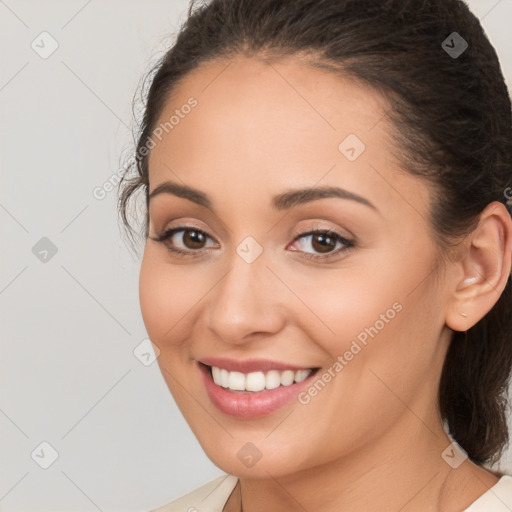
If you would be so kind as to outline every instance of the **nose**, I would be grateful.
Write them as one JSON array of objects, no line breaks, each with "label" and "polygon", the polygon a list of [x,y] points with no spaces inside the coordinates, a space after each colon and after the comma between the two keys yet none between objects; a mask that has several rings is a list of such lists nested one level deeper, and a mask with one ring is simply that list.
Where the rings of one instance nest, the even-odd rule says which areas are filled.
[{"label": "nose", "polygon": [[286,322],[284,287],[267,266],[268,262],[264,252],[254,261],[249,263],[234,250],[232,255],[229,259],[226,272],[209,295],[209,302],[207,310],[207,323],[210,330],[227,344],[242,345],[254,340],[255,334],[264,337],[279,332]]}]

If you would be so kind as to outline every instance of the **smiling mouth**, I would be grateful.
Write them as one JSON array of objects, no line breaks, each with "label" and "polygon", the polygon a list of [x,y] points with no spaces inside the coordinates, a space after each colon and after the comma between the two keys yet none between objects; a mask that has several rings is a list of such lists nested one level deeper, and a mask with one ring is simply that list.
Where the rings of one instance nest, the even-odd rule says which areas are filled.
[{"label": "smiling mouth", "polygon": [[288,387],[301,382],[317,372],[320,368],[307,368],[296,370],[281,370],[257,371],[248,373],[244,373],[236,371],[229,371],[226,369],[214,366],[209,366],[199,362],[206,369],[214,383],[218,386],[233,392],[252,393],[258,393],[266,390],[270,391],[282,387]]}]

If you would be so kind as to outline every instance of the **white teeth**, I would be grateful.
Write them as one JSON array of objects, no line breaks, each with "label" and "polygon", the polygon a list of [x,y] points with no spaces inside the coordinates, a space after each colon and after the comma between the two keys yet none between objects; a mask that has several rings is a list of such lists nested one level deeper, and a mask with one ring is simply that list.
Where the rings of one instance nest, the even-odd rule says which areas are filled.
[{"label": "white teeth", "polygon": [[270,390],[279,387],[281,384],[280,372],[276,370],[272,370],[266,373],[266,382],[265,387]]},{"label": "white teeth", "polygon": [[288,370],[287,370],[281,373],[281,383],[283,386],[287,386],[291,385],[294,381],[294,377],[295,375],[294,371]]},{"label": "white teeth", "polygon": [[224,369],[220,369],[220,381],[214,381],[223,387],[226,388],[229,386],[229,373],[228,371]]},{"label": "white teeth", "polygon": [[308,377],[311,372],[311,370],[297,370],[295,373],[295,377],[294,379],[296,383],[300,382],[304,380]]},{"label": "white teeth", "polygon": [[236,391],[243,391],[258,392],[264,389],[270,390],[282,386],[289,386],[296,382],[301,382],[307,378],[311,373],[313,369],[304,369],[295,371],[289,370],[281,371],[275,370],[271,370],[266,373],[259,371],[246,374],[239,372],[230,372],[227,370],[216,367],[212,367],[212,376],[216,385]]},{"label": "white teeth", "polygon": [[245,389],[248,391],[257,392],[265,389],[266,384],[266,380],[265,376],[263,372],[254,372],[247,374],[246,380],[246,384]]},{"label": "white teeth", "polygon": [[246,378],[245,374],[238,372],[229,372],[229,383],[228,387],[233,390],[244,391],[246,386]]},{"label": "white teeth", "polygon": [[221,369],[217,367],[212,367],[212,375],[214,382],[219,383],[221,382],[220,373],[221,375]]}]

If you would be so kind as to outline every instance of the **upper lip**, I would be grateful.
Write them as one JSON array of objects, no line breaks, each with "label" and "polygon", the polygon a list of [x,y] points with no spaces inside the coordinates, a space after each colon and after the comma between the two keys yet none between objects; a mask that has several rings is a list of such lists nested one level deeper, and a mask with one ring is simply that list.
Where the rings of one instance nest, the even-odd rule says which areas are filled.
[{"label": "upper lip", "polygon": [[235,371],[243,373],[248,373],[260,371],[265,372],[272,370],[284,371],[285,370],[298,370],[314,368],[310,366],[299,366],[276,361],[264,359],[258,359],[240,360],[225,358],[213,358],[204,358],[198,361],[201,363],[208,366],[213,366],[231,371]]}]

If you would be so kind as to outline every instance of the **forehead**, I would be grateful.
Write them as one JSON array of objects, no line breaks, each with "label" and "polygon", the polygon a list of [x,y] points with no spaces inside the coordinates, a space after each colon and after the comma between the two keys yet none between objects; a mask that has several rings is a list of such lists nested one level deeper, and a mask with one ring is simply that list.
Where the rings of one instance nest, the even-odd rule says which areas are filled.
[{"label": "forehead", "polygon": [[[369,190],[382,201],[396,199],[396,194],[383,177],[395,180],[419,181],[400,171],[391,150],[390,126],[385,116],[388,104],[380,94],[356,80],[322,69],[314,68],[294,59],[269,62],[254,58],[236,57],[207,62],[185,76],[168,99],[157,124],[163,127],[174,116],[175,123],[161,134],[161,139],[153,138],[157,145],[149,152],[150,191],[166,179],[179,180],[208,189],[230,192],[237,191],[241,208],[249,196],[258,191],[268,193],[288,187],[313,186],[317,183],[342,186],[355,191]],[[191,97],[195,103],[194,108],[183,107],[190,104]]]},{"label": "forehead", "polygon": [[[331,71],[312,67],[292,58],[273,62],[260,59],[237,56],[230,59],[215,60],[204,63],[198,68],[187,74],[173,90],[162,111],[157,125],[162,125],[183,108],[192,96],[197,102],[197,106],[188,114],[180,118],[179,125],[172,128],[172,137],[177,143],[181,135],[188,135],[186,126],[192,123],[182,118],[201,119],[195,128],[196,141],[205,136],[211,140],[213,136],[229,145],[238,140],[245,142],[252,137],[272,147],[301,142],[304,149],[318,146],[323,140],[332,148],[332,142],[341,141],[349,134],[356,134],[361,139],[370,139],[370,133],[383,118],[387,105],[384,99],[369,87],[347,75],[336,75]],[[378,132],[371,138],[378,138]]]}]

